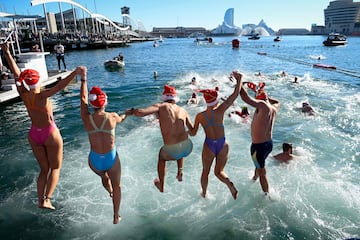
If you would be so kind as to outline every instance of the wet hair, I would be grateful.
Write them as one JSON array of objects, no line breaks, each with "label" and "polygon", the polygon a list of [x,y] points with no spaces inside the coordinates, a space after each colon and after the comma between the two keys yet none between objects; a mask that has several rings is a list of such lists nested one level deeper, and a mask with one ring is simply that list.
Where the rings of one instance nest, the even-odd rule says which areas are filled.
[{"label": "wet hair", "polygon": [[285,152],[289,150],[290,148],[291,150],[293,146],[291,145],[293,144],[287,143],[283,143],[282,148],[283,148],[283,152]]}]

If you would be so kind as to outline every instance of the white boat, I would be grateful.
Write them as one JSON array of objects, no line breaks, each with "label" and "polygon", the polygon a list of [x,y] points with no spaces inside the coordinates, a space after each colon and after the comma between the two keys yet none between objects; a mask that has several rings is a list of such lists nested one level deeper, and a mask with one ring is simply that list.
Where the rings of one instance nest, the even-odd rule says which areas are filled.
[{"label": "white boat", "polygon": [[115,58],[114,59],[108,60],[104,62],[104,66],[107,70],[114,71],[118,70],[124,67],[125,65],[125,64],[124,60],[120,60]]},{"label": "white boat", "polygon": [[325,41],[323,41],[323,44],[326,46],[339,46],[346,45],[347,43],[347,39],[345,35],[337,33],[330,33]]}]

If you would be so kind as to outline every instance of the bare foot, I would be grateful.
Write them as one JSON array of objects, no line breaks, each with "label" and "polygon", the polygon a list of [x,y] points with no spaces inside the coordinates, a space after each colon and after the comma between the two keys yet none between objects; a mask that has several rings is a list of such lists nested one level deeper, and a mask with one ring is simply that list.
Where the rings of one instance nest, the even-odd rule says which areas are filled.
[{"label": "bare foot", "polygon": [[109,195],[112,199],[113,195],[113,192],[110,179],[109,177],[105,176],[106,177],[102,177],[102,182],[103,186],[106,190],[107,191],[109,192]]},{"label": "bare foot", "polygon": [[229,188],[234,199],[235,201],[237,199],[238,193],[237,189],[236,188],[232,182],[230,182],[230,187]]},{"label": "bare foot", "polygon": [[55,210],[55,206],[54,208],[51,203],[50,198],[46,197],[42,202],[42,204],[38,207],[43,208],[49,209],[51,210]]},{"label": "bare foot", "polygon": [[272,200],[272,198],[271,198],[269,193],[267,192],[265,192],[265,198],[269,200]]},{"label": "bare foot", "polygon": [[161,189],[161,183],[159,179],[157,177],[154,181],[154,185],[158,188],[160,192],[163,192],[163,189]]},{"label": "bare foot", "polygon": [[178,173],[176,177],[176,179],[180,182],[182,182],[182,175],[183,177],[182,171],[178,171]]},{"label": "bare foot", "polygon": [[206,193],[202,192],[199,194],[204,198],[206,198]]},{"label": "bare foot", "polygon": [[257,182],[256,181],[258,178],[259,177],[254,175],[252,178],[253,182]]},{"label": "bare foot", "polygon": [[121,221],[121,217],[117,214],[118,215],[114,215],[113,224],[116,224]]}]

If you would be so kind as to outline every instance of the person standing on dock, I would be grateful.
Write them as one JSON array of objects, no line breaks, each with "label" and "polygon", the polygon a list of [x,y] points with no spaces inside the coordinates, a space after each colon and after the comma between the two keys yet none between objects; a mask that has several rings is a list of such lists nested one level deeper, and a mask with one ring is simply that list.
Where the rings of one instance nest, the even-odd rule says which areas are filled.
[{"label": "person standing on dock", "polygon": [[[31,121],[31,127],[28,136],[28,140],[31,146],[33,154],[37,160],[40,167],[40,172],[37,181],[38,207],[55,210],[50,200],[59,180],[60,172],[62,166],[63,154],[63,140],[59,130],[56,125],[54,120],[52,104],[49,98],[63,89],[78,75],[82,76],[87,68],[79,66],[66,77],[51,88],[45,89],[41,89],[40,78],[39,72],[33,69],[27,69],[21,72],[10,52],[9,43],[5,43],[1,45],[3,53],[16,82],[17,90],[21,99],[24,103]],[[25,82],[26,86],[22,83]]]},{"label": "person standing on dock", "polygon": [[56,55],[58,66],[59,72],[61,72],[61,66],[60,61],[62,61],[64,68],[65,71],[67,71],[66,63],[65,62],[64,57],[64,53],[65,49],[63,45],[62,45],[60,41],[58,41],[56,45],[55,44],[54,48]]}]

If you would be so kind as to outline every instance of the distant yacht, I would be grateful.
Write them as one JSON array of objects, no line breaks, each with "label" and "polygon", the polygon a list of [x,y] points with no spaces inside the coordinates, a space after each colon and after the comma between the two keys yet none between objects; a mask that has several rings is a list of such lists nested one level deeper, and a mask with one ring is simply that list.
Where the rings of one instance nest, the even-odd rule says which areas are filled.
[{"label": "distant yacht", "polygon": [[211,31],[211,34],[215,36],[239,36],[241,32],[241,28],[234,25],[234,8],[229,8],[225,13],[223,23],[216,28]]}]

